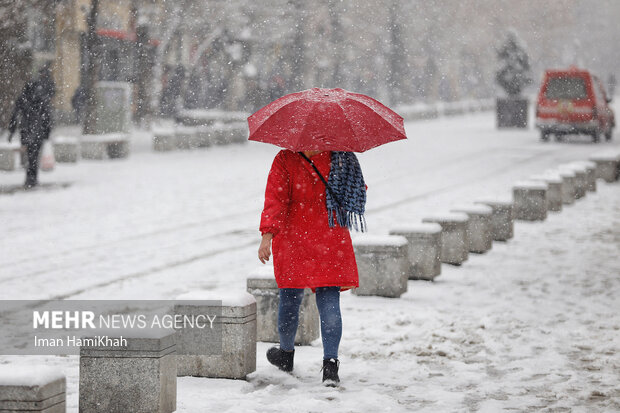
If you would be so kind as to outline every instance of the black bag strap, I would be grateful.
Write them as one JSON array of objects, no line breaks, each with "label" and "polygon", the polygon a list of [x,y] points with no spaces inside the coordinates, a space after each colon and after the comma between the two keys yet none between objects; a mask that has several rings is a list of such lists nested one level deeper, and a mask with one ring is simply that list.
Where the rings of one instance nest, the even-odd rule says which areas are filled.
[{"label": "black bag strap", "polygon": [[299,154],[310,164],[326,187],[328,191],[331,196],[335,201],[340,208],[341,204],[341,203],[338,197],[336,197],[328,183],[326,179],[325,179],[311,159],[307,157],[304,153],[300,151]]}]

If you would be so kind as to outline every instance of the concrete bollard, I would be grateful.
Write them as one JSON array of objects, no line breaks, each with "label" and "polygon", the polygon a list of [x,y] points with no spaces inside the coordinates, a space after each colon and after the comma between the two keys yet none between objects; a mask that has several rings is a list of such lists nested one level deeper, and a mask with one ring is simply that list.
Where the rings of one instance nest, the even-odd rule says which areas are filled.
[{"label": "concrete bollard", "polygon": [[212,145],[211,128],[205,125],[197,126],[196,133],[196,143],[197,147],[202,148],[208,147]]},{"label": "concrete bollard", "polygon": [[579,199],[584,197],[587,192],[588,181],[587,183],[587,169],[585,166],[573,163],[568,164],[564,164],[559,166],[558,170],[567,170],[575,172],[575,199]]},{"label": "concrete bollard", "polygon": [[211,139],[215,145],[225,145],[230,143],[231,137],[230,131],[228,127],[224,125],[217,121],[212,127],[211,132]]},{"label": "concrete bollard", "polygon": [[514,210],[515,220],[534,221],[545,220],[547,216],[547,193],[548,187],[546,183],[540,182],[519,182],[513,188]]},{"label": "concrete bollard", "polygon": [[106,155],[106,143],[100,141],[88,139],[83,138],[80,143],[81,155],[82,159],[97,160],[103,160]]},{"label": "concrete bollard", "polygon": [[581,165],[586,168],[586,179],[587,183],[586,190],[590,192],[595,192],[597,188],[596,187],[596,165],[594,162],[586,161],[579,161],[575,163]]},{"label": "concrete bollard", "polygon": [[408,243],[408,253],[407,253],[409,265],[408,278],[414,280],[432,280],[441,273],[441,262],[440,258],[441,246],[441,225],[434,223],[425,223],[421,224],[401,227],[390,231],[390,235],[394,235],[401,236],[407,239]]},{"label": "concrete bollard", "polygon": [[153,150],[159,152],[174,151],[177,147],[176,138],[176,134],[173,126],[166,128],[153,128]]},{"label": "concrete bollard", "polygon": [[547,207],[548,211],[552,211],[557,212],[562,210],[563,198],[562,193],[562,188],[564,181],[562,177],[558,174],[546,173],[541,175],[537,175],[530,177],[530,181],[539,181],[547,184],[548,189],[547,194]]},{"label": "concrete bollard", "polygon": [[[251,273],[247,280],[247,291],[254,296],[256,301],[257,323],[257,340],[263,342],[279,342],[278,323],[279,289],[274,276],[273,266],[264,266]],[[308,345],[313,341],[320,337],[320,326],[319,315],[316,303],[316,296],[312,293],[310,289],[306,289],[301,304],[299,318],[299,323],[295,339],[295,344],[302,345]]]},{"label": "concrete bollard", "polygon": [[81,154],[83,159],[103,160],[107,155],[110,159],[119,158],[127,158],[130,152],[129,135],[124,133],[108,133],[110,134],[94,135],[83,135],[80,140]]},{"label": "concrete bollard", "polygon": [[21,412],[40,413],[66,413],[66,380],[64,374],[52,368],[44,366],[38,366],[3,364],[0,368],[0,412],[13,413]]},{"label": "concrete bollard", "polygon": [[492,210],[491,222],[492,238],[495,241],[506,241],[514,236],[514,229],[513,206],[512,201],[495,199],[496,200],[486,200],[475,202],[478,204],[488,205]]},{"label": "concrete bollard", "polygon": [[230,129],[230,135],[231,133],[230,142],[233,143],[246,143],[248,139],[248,133],[249,133],[247,125],[245,122],[234,122],[229,125]]},{"label": "concrete bollard", "polygon": [[148,330],[114,330],[114,336],[107,334],[109,338],[126,340],[118,346],[83,345],[80,349],[79,394],[79,413],[103,412],[168,413],[176,410],[176,388],[175,331],[170,329],[150,329]]},{"label": "concrete bollard", "polygon": [[74,137],[55,137],[53,140],[53,149],[55,161],[61,163],[77,163],[79,156],[79,142],[78,138]]},{"label": "concrete bollard", "polygon": [[7,171],[14,171],[19,161],[17,160],[19,152],[19,144],[15,143],[0,143],[0,170]]},{"label": "concrete bollard", "polygon": [[359,276],[359,287],[353,290],[354,295],[370,295],[397,298],[407,291],[407,272],[408,268],[407,249],[407,241],[404,237],[396,236],[374,236],[367,235],[354,238],[353,243]]},{"label": "concrete bollard", "polygon": [[188,126],[178,125],[175,130],[176,141],[176,145],[178,149],[187,150],[196,148],[198,145],[198,130],[196,127]]},{"label": "concrete bollard", "polygon": [[441,238],[441,247],[440,258],[441,262],[454,265],[460,265],[468,259],[468,247],[469,243],[467,235],[467,230],[469,218],[467,214],[459,213],[446,213],[448,214],[435,215],[422,219],[426,223],[437,223],[442,227]]},{"label": "concrete bollard", "polygon": [[[257,303],[252,295],[245,292],[228,294],[209,291],[198,291],[185,294],[178,297],[174,310],[175,315],[210,315],[219,314],[215,318],[214,329],[194,329],[177,331],[177,376],[189,376],[236,379],[244,379],[250,373],[256,371],[257,325]],[[221,340],[216,343],[212,340]]]},{"label": "concrete bollard", "polygon": [[130,155],[130,150],[129,139],[119,139],[117,140],[113,140],[108,143],[106,148],[109,159],[126,158]]},{"label": "concrete bollard", "polygon": [[466,206],[462,206],[452,209],[451,212],[464,213],[468,215],[467,235],[468,243],[468,251],[474,253],[484,253],[492,248],[492,230],[491,226],[492,208],[485,205],[468,205]]},{"label": "concrete bollard", "polygon": [[596,174],[597,178],[602,179],[609,183],[617,181],[620,175],[620,154],[610,151],[607,152],[599,153],[592,156],[588,159],[596,164]]},{"label": "concrete bollard", "polygon": [[576,175],[574,171],[568,170],[558,170],[551,173],[556,173],[562,178],[563,182],[561,190],[562,192],[562,203],[565,205],[569,205],[574,203],[576,198]]}]

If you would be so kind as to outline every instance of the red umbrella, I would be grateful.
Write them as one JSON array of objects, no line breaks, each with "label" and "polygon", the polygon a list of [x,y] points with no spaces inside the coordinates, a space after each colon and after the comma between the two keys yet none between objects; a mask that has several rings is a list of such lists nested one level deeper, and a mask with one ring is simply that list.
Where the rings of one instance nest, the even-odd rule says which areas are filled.
[{"label": "red umbrella", "polygon": [[326,89],[314,88],[284,96],[270,103],[249,117],[248,121],[250,133],[249,140],[270,143],[293,151],[314,150],[324,150],[362,152],[380,145],[397,140],[406,139],[402,117],[376,100],[364,95],[350,92],[342,89]]}]

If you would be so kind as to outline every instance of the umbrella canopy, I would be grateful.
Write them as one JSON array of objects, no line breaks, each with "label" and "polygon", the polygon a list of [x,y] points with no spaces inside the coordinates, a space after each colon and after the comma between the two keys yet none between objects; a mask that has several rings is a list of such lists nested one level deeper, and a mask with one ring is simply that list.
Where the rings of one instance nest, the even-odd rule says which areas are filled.
[{"label": "umbrella canopy", "polygon": [[248,118],[250,134],[249,140],[270,143],[293,151],[314,150],[325,150],[355,152],[362,152],[380,145],[397,140],[406,139],[402,117],[376,100],[364,95],[350,92],[342,89],[326,89],[314,88],[281,97],[262,108]]}]

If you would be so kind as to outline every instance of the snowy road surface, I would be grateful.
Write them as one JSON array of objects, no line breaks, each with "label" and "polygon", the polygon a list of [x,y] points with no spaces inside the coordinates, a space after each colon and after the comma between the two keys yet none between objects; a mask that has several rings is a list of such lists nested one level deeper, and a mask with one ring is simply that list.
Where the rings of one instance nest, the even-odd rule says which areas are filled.
[{"label": "snowy road surface", "polygon": [[[508,408],[517,411],[619,411],[620,300],[620,186],[600,183],[599,191],[540,224],[517,224],[515,240],[495,245],[488,254],[473,257],[461,268],[444,266],[436,283],[409,282],[409,292],[398,300],[343,295],[345,326],[341,355],[343,390],[325,390],[319,383],[320,344],[298,350],[298,378],[287,377],[266,365],[263,355],[267,345],[259,345],[259,366],[247,382],[185,378],[179,379],[178,411],[193,412],[214,408],[225,411],[287,411],[297,403],[300,411],[495,411]],[[76,165],[59,165],[55,172],[41,175],[42,182],[71,182],[68,188],[0,196],[3,236],[0,242],[0,299],[108,299],[165,299],[198,288],[245,291],[245,275],[257,265],[258,223],[267,172],[277,148],[252,143],[242,146],[218,147],[200,151],[165,153],[135,152],[129,160],[114,162],[83,161]],[[391,226],[417,221],[426,215],[488,196],[508,196],[513,182],[567,161],[580,160],[601,149],[620,146],[615,142],[593,145],[585,138],[571,138],[565,143],[540,143],[535,130],[496,132],[492,113],[406,124],[409,140],[388,145],[359,156],[369,188],[367,220],[372,233],[387,233]],[[71,357],[46,358],[45,363],[62,366],[68,376],[70,411],[77,409],[77,358]],[[0,185],[19,184],[24,177],[22,172],[0,173]],[[19,360],[37,362],[39,356]],[[3,356],[2,363],[17,359]]]}]

